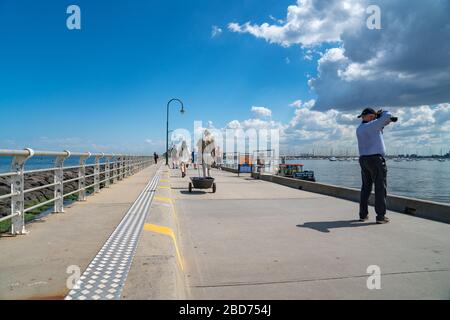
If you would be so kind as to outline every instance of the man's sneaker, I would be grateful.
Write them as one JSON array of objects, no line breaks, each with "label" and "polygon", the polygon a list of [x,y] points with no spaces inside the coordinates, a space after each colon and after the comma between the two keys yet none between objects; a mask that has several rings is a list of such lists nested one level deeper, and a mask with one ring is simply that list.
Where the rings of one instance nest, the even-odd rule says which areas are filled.
[{"label": "man's sneaker", "polygon": [[368,216],[364,218],[360,218],[359,220],[360,222],[364,222],[369,220],[369,217]]},{"label": "man's sneaker", "polygon": [[390,222],[389,218],[385,217],[383,219],[379,220],[377,218],[376,223],[379,224],[385,224]]}]

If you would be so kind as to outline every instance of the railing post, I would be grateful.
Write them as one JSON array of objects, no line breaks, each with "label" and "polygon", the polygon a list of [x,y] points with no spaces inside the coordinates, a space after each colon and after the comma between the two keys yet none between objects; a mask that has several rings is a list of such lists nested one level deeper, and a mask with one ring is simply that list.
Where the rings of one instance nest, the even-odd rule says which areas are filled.
[{"label": "railing post", "polygon": [[134,159],[133,156],[130,156],[129,160],[130,158],[130,160],[129,176],[132,176],[133,174],[134,163]]},{"label": "railing post", "polygon": [[113,166],[113,176],[112,183],[116,183],[118,180],[118,165],[119,157],[114,157]]},{"label": "railing post", "polygon": [[65,156],[60,156],[56,157],[55,161],[54,182],[56,184],[54,188],[54,196],[55,200],[54,205],[54,213],[64,213],[64,171],[63,169],[64,165],[64,161],[71,155],[70,151],[64,151],[68,154]]},{"label": "railing post", "polygon": [[121,159],[121,179],[122,181],[125,177],[126,165],[126,158],[124,155]]},{"label": "railing post", "polygon": [[123,180],[122,179],[122,156],[118,157],[117,158],[117,181]]},{"label": "railing post", "polygon": [[131,176],[133,173],[133,157],[131,156],[129,156],[129,165],[128,176]]},{"label": "railing post", "polygon": [[10,231],[12,235],[26,234],[27,232],[25,228],[25,215],[24,211],[25,207],[24,192],[25,187],[24,184],[24,166],[26,161],[34,155],[34,151],[31,149],[24,149],[29,152],[29,156],[16,156],[13,158],[11,167],[13,172],[17,174],[11,177],[11,193],[15,195],[11,199],[11,214],[17,214],[11,218],[11,227]]},{"label": "railing post", "polygon": [[128,156],[124,156],[126,157],[123,157],[123,179],[124,179],[129,176],[127,174],[128,172]]},{"label": "railing post", "polygon": [[130,176],[132,176],[135,172],[134,173],[135,165],[135,159],[132,155],[130,158]]},{"label": "railing post", "polygon": [[121,178],[122,180],[126,178],[126,159],[127,159],[125,155],[122,159],[122,167]]},{"label": "railing post", "polygon": [[100,159],[104,157],[104,154],[100,155],[102,156],[97,156],[95,157],[94,176],[94,191],[95,193],[99,193],[100,191]]},{"label": "railing post", "polygon": [[118,166],[118,176],[117,180],[122,180],[123,176],[123,156],[121,156],[117,158]]},{"label": "railing post", "polygon": [[79,165],[80,165],[79,170],[79,182],[78,186],[79,192],[78,201],[86,201],[86,188],[85,190],[86,182],[86,166],[85,168],[86,163],[86,159],[90,157],[90,152],[87,156],[83,155],[84,156],[80,156],[80,160]]},{"label": "railing post", "polygon": [[122,160],[121,165],[121,179],[122,181],[125,177],[126,167],[126,157],[124,156],[120,159]]},{"label": "railing post", "polygon": [[112,157],[111,156],[107,156],[105,159],[105,188],[109,188],[111,182],[110,179],[111,175],[110,174],[110,161]]}]

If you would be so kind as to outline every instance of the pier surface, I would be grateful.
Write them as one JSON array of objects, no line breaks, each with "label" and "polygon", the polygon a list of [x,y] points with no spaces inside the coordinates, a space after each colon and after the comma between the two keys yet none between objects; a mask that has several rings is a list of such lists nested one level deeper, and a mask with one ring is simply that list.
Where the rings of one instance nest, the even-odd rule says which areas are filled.
[{"label": "pier surface", "polygon": [[[66,283],[68,278],[67,267],[73,265],[79,266],[86,282],[94,275],[86,270],[137,198],[158,170],[161,174],[148,212],[140,212],[143,222],[129,268],[125,267],[124,287],[119,287],[122,299],[402,299],[450,299],[450,225],[388,211],[392,223],[385,225],[376,225],[372,207],[369,222],[358,222],[358,203],[299,190],[264,181],[253,179],[249,176],[214,170],[218,192],[198,190],[188,193],[189,176],[197,175],[197,171],[191,169],[184,180],[178,170],[152,166],[92,197],[86,202],[75,203],[62,214],[55,214],[28,226],[30,233],[25,236],[0,238],[0,299],[63,299],[69,292]],[[367,284],[369,266],[378,266],[381,272],[381,289],[369,290]],[[102,288],[92,287],[83,298],[93,299],[93,292]],[[97,276],[105,276],[102,270]]]}]

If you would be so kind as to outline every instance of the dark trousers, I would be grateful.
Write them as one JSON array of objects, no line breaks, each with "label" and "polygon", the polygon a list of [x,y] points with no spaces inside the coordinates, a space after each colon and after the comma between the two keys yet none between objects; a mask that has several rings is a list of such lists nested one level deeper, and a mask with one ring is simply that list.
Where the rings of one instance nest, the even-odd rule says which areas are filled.
[{"label": "dark trousers", "polygon": [[377,220],[382,220],[386,213],[386,199],[387,193],[386,189],[387,185],[387,168],[385,159],[380,155],[374,155],[372,156],[362,156],[359,161],[361,166],[362,184],[360,200],[360,218],[364,218],[368,216],[368,201],[372,191],[373,184],[375,184],[375,209],[377,216]]}]

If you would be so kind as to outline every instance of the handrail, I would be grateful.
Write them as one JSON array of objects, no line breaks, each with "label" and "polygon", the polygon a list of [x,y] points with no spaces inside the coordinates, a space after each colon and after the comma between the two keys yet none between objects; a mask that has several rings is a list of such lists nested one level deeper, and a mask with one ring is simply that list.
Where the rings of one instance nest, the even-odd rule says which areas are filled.
[{"label": "handrail", "polygon": [[[34,156],[49,156],[53,157],[60,156],[68,156],[68,155],[77,157],[82,156],[98,157],[96,156],[105,157],[135,157],[140,156],[149,157],[151,156],[145,155],[119,154],[115,154],[111,153],[107,154],[103,153],[94,153],[84,152],[86,153],[64,151],[60,152],[56,151],[34,151]],[[25,149],[23,150],[0,150],[0,156],[30,156],[30,149]]]},{"label": "handrail", "polygon": [[[101,185],[107,188],[112,184],[136,173],[153,164],[153,156],[147,155],[134,155],[126,154],[78,152],[62,151],[35,151],[30,149],[22,150],[0,150],[0,157],[13,157],[10,172],[0,173],[0,178],[7,178],[12,186],[9,194],[0,195],[0,200],[11,199],[11,212],[8,216],[0,217],[0,221],[12,220],[10,232],[14,235],[28,233],[25,229],[25,213],[49,204],[54,203],[54,213],[64,212],[64,198],[78,193],[78,201],[86,201],[86,189],[94,188],[94,193],[100,192]],[[25,208],[25,194],[49,188],[54,188],[54,197],[50,199],[37,203],[30,207]],[[34,157],[52,157],[55,165],[50,168],[25,170],[25,163]],[[54,182],[26,189],[25,183],[30,176],[39,173],[46,173],[54,176]],[[78,182],[77,189],[68,193],[64,193],[64,185],[71,182]],[[79,165],[64,167],[65,159],[79,157]],[[64,171],[79,172],[77,177],[64,180]],[[96,159],[94,164],[85,164],[88,158]],[[93,183],[87,186],[86,179],[93,179]],[[92,168],[92,173],[86,174],[86,168]]]}]

